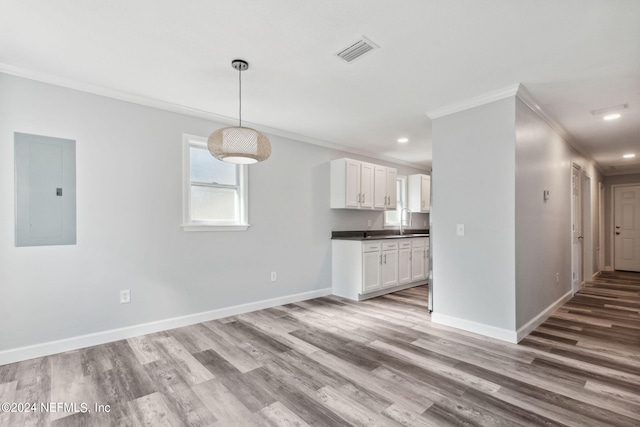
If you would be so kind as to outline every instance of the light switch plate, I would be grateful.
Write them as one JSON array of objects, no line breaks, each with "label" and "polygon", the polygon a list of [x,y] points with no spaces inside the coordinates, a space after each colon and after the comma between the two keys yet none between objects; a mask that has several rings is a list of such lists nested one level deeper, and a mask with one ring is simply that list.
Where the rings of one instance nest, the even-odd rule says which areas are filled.
[{"label": "light switch plate", "polygon": [[464,236],[465,234],[465,225],[463,224],[457,224],[457,236]]}]

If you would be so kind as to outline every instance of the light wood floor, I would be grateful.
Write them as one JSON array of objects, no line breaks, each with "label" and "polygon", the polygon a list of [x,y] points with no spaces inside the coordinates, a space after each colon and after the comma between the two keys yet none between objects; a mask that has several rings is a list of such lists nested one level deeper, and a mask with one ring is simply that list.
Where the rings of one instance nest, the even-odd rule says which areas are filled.
[{"label": "light wood floor", "polygon": [[250,425],[348,425],[379,426],[467,425],[512,426],[517,425],[640,426],[640,274],[604,274],[559,310],[518,346],[431,324],[426,306],[427,287],[418,287],[356,304],[336,297],[326,297],[80,350],[0,367],[0,402],[60,402],[110,405],[110,413],[0,413],[0,426],[151,425],[235,426]]}]

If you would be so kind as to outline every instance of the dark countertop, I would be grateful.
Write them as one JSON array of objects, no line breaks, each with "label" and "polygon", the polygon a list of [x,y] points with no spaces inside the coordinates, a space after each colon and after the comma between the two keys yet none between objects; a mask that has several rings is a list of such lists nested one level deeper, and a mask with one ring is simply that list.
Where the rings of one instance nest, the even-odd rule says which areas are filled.
[{"label": "dark countertop", "polygon": [[353,240],[357,241],[389,239],[410,238],[429,237],[429,229],[411,229],[405,231],[404,235],[400,235],[399,230],[377,230],[355,231],[332,231],[332,240]]}]

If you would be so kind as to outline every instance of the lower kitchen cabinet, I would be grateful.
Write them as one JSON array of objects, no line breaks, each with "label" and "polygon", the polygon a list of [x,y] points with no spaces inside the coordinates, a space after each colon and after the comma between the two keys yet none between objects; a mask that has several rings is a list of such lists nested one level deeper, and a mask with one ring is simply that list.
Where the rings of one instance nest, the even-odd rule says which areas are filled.
[{"label": "lower kitchen cabinet", "polygon": [[404,238],[377,240],[332,240],[332,282],[333,294],[353,300],[361,300],[410,287],[425,284],[428,274],[428,238]]}]

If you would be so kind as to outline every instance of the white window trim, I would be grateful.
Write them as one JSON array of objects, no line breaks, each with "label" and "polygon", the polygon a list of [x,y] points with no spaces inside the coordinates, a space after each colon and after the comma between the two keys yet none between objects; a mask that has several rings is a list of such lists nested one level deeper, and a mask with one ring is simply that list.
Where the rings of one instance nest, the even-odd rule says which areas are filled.
[{"label": "white window trim", "polygon": [[[405,204],[405,208],[408,203],[408,186],[407,177],[402,175],[398,175],[396,180],[402,180],[404,183],[403,188],[404,186],[404,190],[403,199]],[[387,219],[386,210],[383,216],[384,223],[383,227],[388,228],[400,228],[400,223],[392,223],[387,221]],[[402,219],[399,220],[402,221]]]},{"label": "white window trim", "polygon": [[251,226],[248,222],[248,167],[245,165],[239,165],[239,202],[240,204],[239,211],[240,222],[221,222],[195,221],[191,220],[190,209],[191,205],[190,198],[191,191],[190,160],[190,147],[193,145],[207,147],[207,138],[183,133],[183,218],[181,226],[184,231],[245,231]]}]

